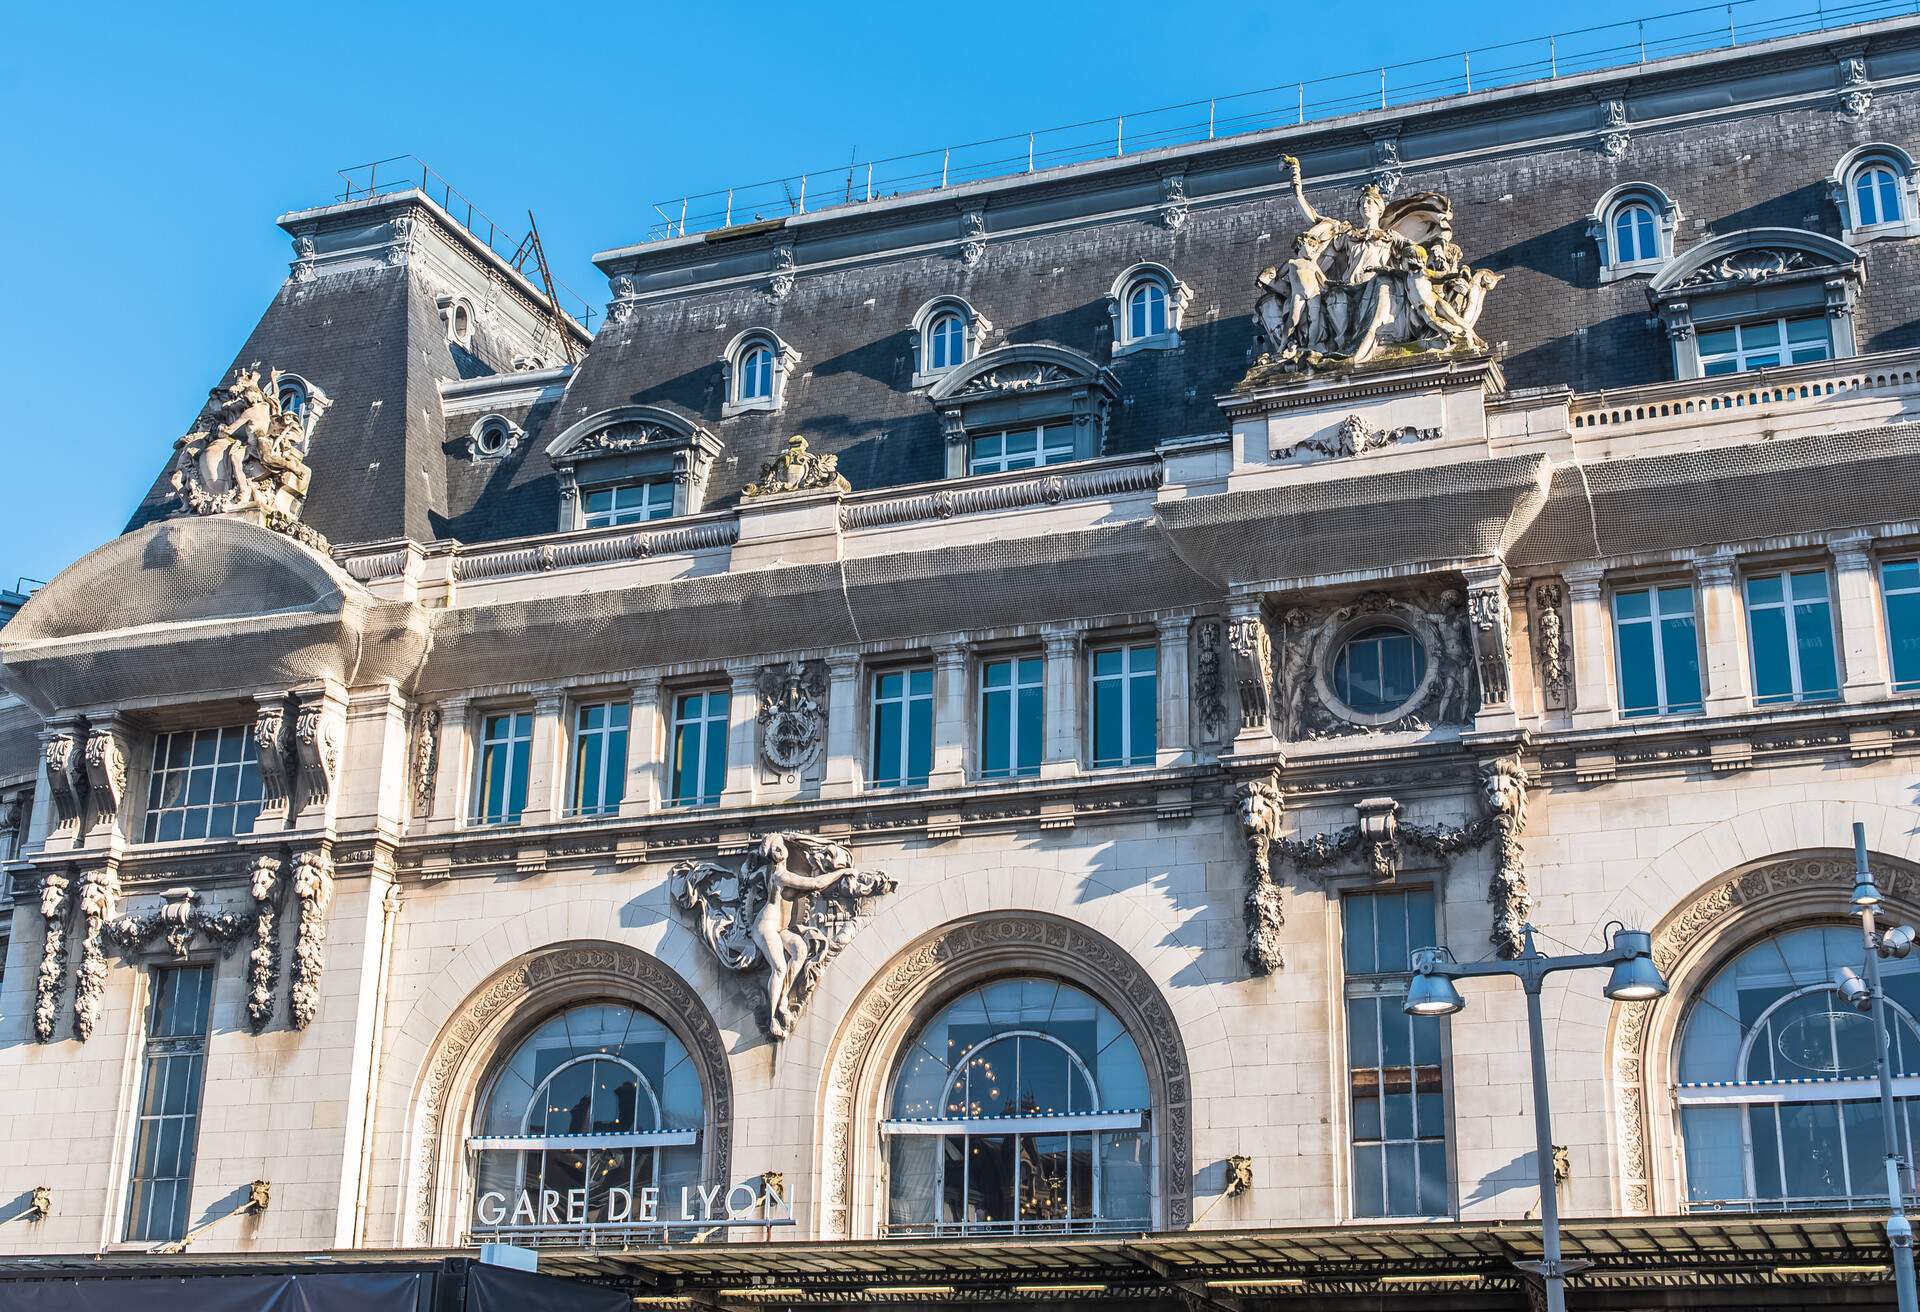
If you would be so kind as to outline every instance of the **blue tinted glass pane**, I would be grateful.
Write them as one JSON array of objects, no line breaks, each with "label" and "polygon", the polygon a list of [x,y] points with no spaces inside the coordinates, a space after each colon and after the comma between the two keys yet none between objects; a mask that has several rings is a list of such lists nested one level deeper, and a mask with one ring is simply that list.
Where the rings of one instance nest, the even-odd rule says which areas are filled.
[{"label": "blue tinted glass pane", "polygon": [[1797,601],[1807,601],[1826,598],[1828,594],[1827,576],[1824,571],[1815,570],[1796,573],[1790,576],[1790,584],[1793,597]]},{"label": "blue tinted glass pane", "polygon": [[1129,648],[1129,669],[1135,672],[1150,671],[1156,669],[1157,648],[1147,645]]},{"label": "blue tinted glass pane", "polygon": [[1722,329],[1713,331],[1700,333],[1698,339],[1699,344],[1698,348],[1701,355],[1715,355],[1732,353],[1736,348],[1735,333],[1734,329]]},{"label": "blue tinted glass pane", "polygon": [[1703,361],[1703,376],[1709,377],[1734,373],[1738,371],[1737,363],[1729,358],[1715,361]]},{"label": "blue tinted glass pane", "polygon": [[[1349,1064],[1353,1068],[1367,1068],[1379,1065],[1379,998],[1355,998],[1348,1001]],[[1356,1136],[1361,1137],[1373,1137],[1362,1133],[1356,1125]],[[1364,896],[1352,899],[1357,902],[1368,901]]]},{"label": "blue tinted glass pane", "polygon": [[931,669],[917,669],[909,672],[909,684],[910,694],[915,697],[930,697],[932,690],[933,673]]},{"label": "blue tinted glass pane", "polygon": [[1830,609],[1826,601],[1798,604],[1794,609],[1801,679],[1801,691],[1804,695],[1815,696],[1834,693],[1837,689],[1837,666]]},{"label": "blue tinted glass pane", "polygon": [[1765,575],[1748,578],[1747,583],[1747,596],[1750,604],[1779,603],[1783,598],[1783,575]]},{"label": "blue tinted glass pane", "polygon": [[1618,619],[1627,620],[1645,618],[1650,614],[1651,592],[1646,589],[1619,592],[1615,597],[1615,612]]},{"label": "blue tinted glass pane", "polygon": [[1888,595],[1886,604],[1891,660],[1895,683],[1903,689],[1920,683],[1920,592]]},{"label": "blue tinted glass pane", "polygon": [[897,784],[900,779],[901,758],[902,706],[898,701],[878,703],[874,709],[873,750],[873,782],[881,786]]},{"label": "blue tinted glass pane", "polygon": [[1408,943],[1410,948],[1438,945],[1434,906],[1434,893],[1430,890],[1419,890],[1408,893]]},{"label": "blue tinted glass pane", "polygon": [[1415,648],[1411,638],[1404,636],[1397,636],[1382,642],[1382,698],[1389,705],[1397,705],[1411,696],[1415,682],[1414,663]]},{"label": "blue tinted glass pane", "polygon": [[1343,899],[1342,904],[1345,916],[1344,937],[1345,970],[1354,974],[1370,973],[1377,970],[1374,942],[1374,922],[1376,898],[1365,895],[1353,895]]},{"label": "blue tinted glass pane", "polygon": [[1920,560],[1888,561],[1883,567],[1883,586],[1890,590],[1920,588]]},{"label": "blue tinted glass pane", "polygon": [[[1411,1017],[1409,1021],[1413,1039],[1413,1060],[1416,1065],[1437,1066],[1441,1060],[1441,1040],[1445,1024],[1444,1017]],[[1442,1122],[1438,1115],[1429,1120],[1423,1111],[1421,1133],[1438,1133]]]},{"label": "blue tinted glass pane", "polygon": [[1788,341],[1795,344],[1824,343],[1830,339],[1827,322],[1822,318],[1809,318],[1791,321],[1787,325]]},{"label": "blue tinted glass pane", "polygon": [[1122,651],[1110,648],[1096,651],[1093,658],[1093,671],[1096,677],[1117,674],[1122,670]]},{"label": "blue tinted glass pane", "polygon": [[215,760],[217,748],[217,734],[201,731],[194,734],[192,748],[192,764],[196,766],[211,765]]},{"label": "blue tinted glass pane", "polygon": [[576,761],[576,809],[586,811],[597,808],[601,803],[602,739],[598,734],[581,738]]},{"label": "blue tinted glass pane", "polygon": [[[1408,970],[1409,960],[1409,945],[1405,900],[1402,895],[1380,895],[1377,914],[1378,970],[1391,972]],[[1403,1051],[1392,1064],[1405,1064],[1406,1058]]]},{"label": "blue tinted glass pane", "polygon": [[1444,1141],[1420,1143],[1417,1147],[1419,1166],[1419,1197],[1417,1209],[1419,1215],[1440,1217],[1449,1214],[1448,1191]]},{"label": "blue tinted glass pane", "polygon": [[1013,663],[1009,661],[997,661],[986,664],[983,668],[982,684],[988,688],[996,688],[1008,686],[1013,680]]},{"label": "blue tinted glass pane", "polygon": [[1386,1213],[1383,1180],[1382,1146],[1374,1145],[1356,1145],[1354,1149],[1354,1200],[1355,1214],[1359,1216],[1380,1216]]},{"label": "blue tinted glass pane", "polygon": [[605,774],[600,801],[603,806],[617,806],[624,798],[624,790],[627,743],[627,733],[623,730],[617,730],[609,735],[605,763]]},{"label": "blue tinted glass pane", "polygon": [[1790,699],[1793,693],[1788,642],[1786,613],[1783,608],[1772,607],[1750,611],[1749,622],[1753,660],[1754,690],[1756,700],[1764,702]]},{"label": "blue tinted glass pane", "polygon": [[877,675],[875,684],[877,696],[881,698],[897,698],[902,694],[904,687],[904,674],[897,672]]},{"label": "blue tinted glass pane", "polygon": [[1093,706],[1093,751],[1095,763],[1099,765],[1115,764],[1121,760],[1122,751],[1121,720],[1122,691],[1119,680],[1101,680],[1094,683]]},{"label": "blue tinted glass pane", "polygon": [[1157,747],[1157,676],[1141,675],[1130,679],[1131,739],[1129,757],[1130,763],[1147,764],[1154,760]]},{"label": "blue tinted glass pane", "polygon": [[608,706],[602,703],[583,705],[578,710],[578,727],[582,730],[595,730],[604,727]]},{"label": "blue tinted glass pane", "polygon": [[1740,326],[1741,343],[1745,350],[1751,351],[1757,348],[1769,348],[1778,346],[1781,340],[1781,331],[1779,322],[1770,320]]},{"label": "blue tinted glass pane", "polygon": [[[725,719],[709,719],[704,734],[704,769],[700,801],[709,805],[717,803],[724,788],[728,757],[728,738],[727,725]],[[711,708],[718,694],[709,696],[709,707]]]},{"label": "blue tinted glass pane", "polygon": [[509,792],[509,819],[517,819],[525,808],[530,747],[526,740],[522,739],[514,743],[511,768],[512,776]]},{"label": "blue tinted glass pane", "polygon": [[[930,775],[933,731],[933,711],[931,698],[915,697],[909,704],[907,777],[913,784],[924,784]],[[931,680],[930,673],[925,676]]]},{"label": "blue tinted glass pane", "polygon": [[991,778],[1004,777],[1010,773],[1011,733],[1009,722],[1011,693],[1005,690],[990,691],[983,695],[982,720],[981,766],[982,775]]},{"label": "blue tinted glass pane", "polygon": [[1667,687],[1667,705],[1672,709],[1698,707],[1702,701],[1694,620],[1687,618],[1661,620],[1663,649]]},{"label": "blue tinted glass pane", "polygon": [[1650,712],[1658,708],[1658,700],[1651,625],[1644,623],[1626,623],[1617,626],[1618,676],[1622,710],[1629,714]]},{"label": "blue tinted glass pane", "polygon": [[1398,1216],[1415,1215],[1417,1202],[1415,1146],[1411,1142],[1386,1145],[1387,1214]]},{"label": "blue tinted glass pane", "polygon": [[244,737],[238,730],[229,729],[221,731],[219,754],[219,761],[227,763],[236,762],[241,759]]},{"label": "blue tinted glass pane", "polygon": [[686,802],[696,798],[698,791],[697,763],[699,730],[696,724],[679,724],[675,730],[672,769],[672,797],[675,802]]},{"label": "blue tinted glass pane", "polygon": [[1043,689],[1036,686],[1021,688],[1018,694],[1019,704],[1017,763],[1019,771],[1024,774],[1037,773],[1041,762],[1044,719]]}]

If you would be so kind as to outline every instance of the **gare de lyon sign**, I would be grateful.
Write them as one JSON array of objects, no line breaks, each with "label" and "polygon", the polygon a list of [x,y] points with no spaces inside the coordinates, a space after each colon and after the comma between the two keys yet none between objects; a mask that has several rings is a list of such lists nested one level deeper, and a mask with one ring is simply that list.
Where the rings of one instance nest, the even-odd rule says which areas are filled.
[{"label": "gare de lyon sign", "polygon": [[673,1198],[663,1212],[660,1187],[648,1185],[635,1190],[614,1186],[606,1191],[606,1212],[602,1219],[588,1220],[589,1189],[581,1188],[482,1192],[476,1199],[475,1217],[482,1226],[512,1229],[560,1227],[569,1229],[667,1227],[785,1226],[795,1224],[791,1200],[786,1198],[784,1215],[760,1216],[748,1215],[763,1203],[763,1194],[755,1184],[682,1186],[678,1192],[677,1215],[671,1215]]}]

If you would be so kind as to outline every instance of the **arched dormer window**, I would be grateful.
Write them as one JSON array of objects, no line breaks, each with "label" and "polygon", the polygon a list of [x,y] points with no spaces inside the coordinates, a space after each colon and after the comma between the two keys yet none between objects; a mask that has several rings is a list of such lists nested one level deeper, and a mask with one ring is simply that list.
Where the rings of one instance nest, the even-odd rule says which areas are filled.
[{"label": "arched dormer window", "polygon": [[1114,282],[1108,295],[1114,334],[1114,356],[1119,356],[1140,350],[1176,348],[1180,345],[1179,333],[1185,309],[1191,299],[1191,290],[1163,265],[1144,261],[1124,271]]},{"label": "arched dormer window", "polygon": [[330,405],[330,397],[313,383],[298,374],[277,371],[274,380],[276,399],[282,411],[298,415],[306,434],[310,437],[318,420]]},{"label": "arched dormer window", "polygon": [[1890,237],[1920,236],[1920,197],[1916,193],[1915,163],[1910,155],[1900,147],[1882,142],[1858,147],[1842,157],[1828,181],[1829,196],[1839,213],[1844,240],[1853,244]]},{"label": "arched dormer window", "polygon": [[464,349],[470,349],[472,345],[475,315],[471,303],[464,298],[454,297],[446,300],[442,307],[442,317],[448,341]]},{"label": "arched dormer window", "polygon": [[749,412],[778,410],[782,406],[788,377],[801,355],[768,329],[751,329],[736,336],[727,348],[722,360],[726,394],[722,410],[723,418]]},{"label": "arched dormer window", "polygon": [[1674,253],[1674,233],[1682,215],[1667,193],[1650,183],[1630,182],[1613,188],[1603,195],[1588,218],[1588,231],[1600,251],[1600,282],[1657,271]]},{"label": "arched dormer window", "polygon": [[1092,458],[1101,454],[1109,409],[1120,393],[1113,372],[1064,347],[1023,343],[990,350],[939,378],[929,390],[928,397],[940,415],[947,442],[948,477],[1005,472]]},{"label": "arched dormer window", "polygon": [[545,449],[560,481],[559,531],[613,526],[700,512],[709,471],[722,446],[711,433],[668,409],[647,405],[629,405],[598,412],[569,427]]},{"label": "arched dormer window", "polygon": [[1664,265],[1647,284],[1648,299],[1672,346],[1675,378],[1685,379],[1813,363],[1855,355],[1854,307],[1865,278],[1863,259],[1854,249],[1823,234],[1794,228],[1758,228],[1732,233],[1698,244]]},{"label": "arched dormer window", "polygon": [[941,296],[928,301],[917,311],[910,325],[914,364],[912,384],[915,388],[931,385],[936,379],[967,363],[979,353],[993,326],[965,300],[955,296]]}]

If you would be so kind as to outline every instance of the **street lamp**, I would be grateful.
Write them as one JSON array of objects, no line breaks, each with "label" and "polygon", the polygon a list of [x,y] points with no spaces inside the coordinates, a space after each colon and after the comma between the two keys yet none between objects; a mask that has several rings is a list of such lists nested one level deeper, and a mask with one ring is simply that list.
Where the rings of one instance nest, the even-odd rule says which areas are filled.
[{"label": "street lamp", "polygon": [[1527,999],[1537,1157],[1540,1185],[1543,1240],[1543,1260],[1516,1264],[1544,1279],[1547,1312],[1565,1312],[1564,1278],[1589,1264],[1562,1260],[1540,995],[1543,979],[1549,974],[1570,969],[1610,968],[1611,973],[1603,994],[1614,1001],[1649,1001],[1665,995],[1668,987],[1652,960],[1650,934],[1615,925],[1609,951],[1555,958],[1537,952],[1532,924],[1524,926],[1524,953],[1510,960],[1459,964],[1444,947],[1424,947],[1413,952],[1413,971],[1403,1008],[1408,1015],[1433,1017],[1458,1013],[1466,1004],[1453,981],[1463,977],[1510,976],[1520,979]]},{"label": "street lamp", "polygon": [[1865,950],[1866,980],[1846,966],[1835,972],[1834,985],[1849,1004],[1872,1015],[1875,1036],[1874,1051],[1882,1117],[1884,1158],[1888,1190],[1889,1212],[1886,1228],[1893,1259],[1898,1312],[1920,1312],[1917,1306],[1912,1227],[1905,1213],[1901,1174],[1905,1164],[1899,1150],[1890,1067],[1890,1040],[1879,968],[1881,957],[1905,958],[1914,946],[1917,931],[1905,925],[1878,932],[1874,915],[1882,899],[1868,862],[1864,824],[1853,824],[1856,878],[1850,904],[1860,913]]}]

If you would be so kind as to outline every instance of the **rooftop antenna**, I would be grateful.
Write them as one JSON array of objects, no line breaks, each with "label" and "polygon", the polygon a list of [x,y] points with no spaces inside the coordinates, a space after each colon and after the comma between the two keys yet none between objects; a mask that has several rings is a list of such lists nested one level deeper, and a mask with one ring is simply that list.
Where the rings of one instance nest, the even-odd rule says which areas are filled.
[{"label": "rooftop antenna", "polygon": [[548,263],[532,211],[528,210],[529,231],[527,240],[531,247],[549,304],[555,326],[560,336],[562,347],[569,366],[577,364],[577,354],[568,328],[567,317],[558,302]]}]

